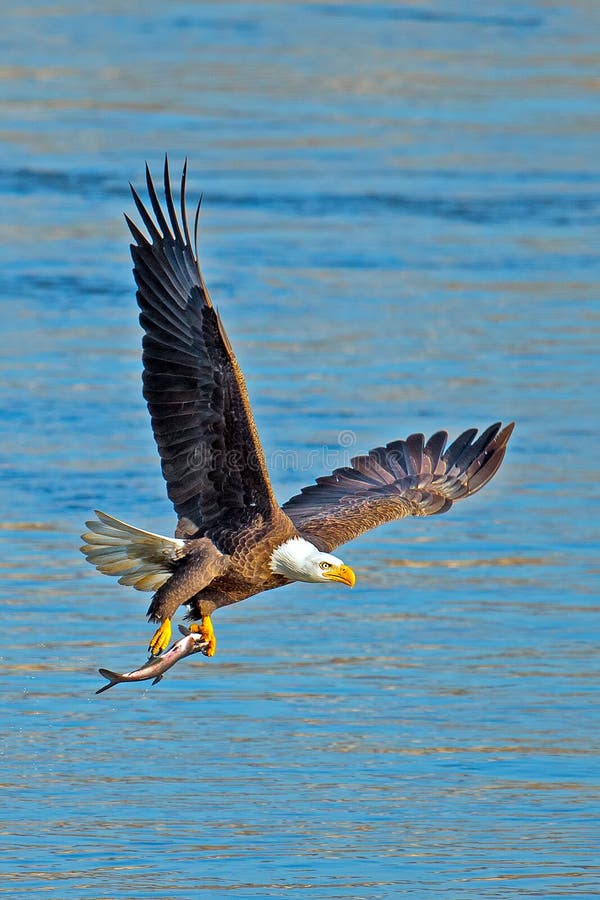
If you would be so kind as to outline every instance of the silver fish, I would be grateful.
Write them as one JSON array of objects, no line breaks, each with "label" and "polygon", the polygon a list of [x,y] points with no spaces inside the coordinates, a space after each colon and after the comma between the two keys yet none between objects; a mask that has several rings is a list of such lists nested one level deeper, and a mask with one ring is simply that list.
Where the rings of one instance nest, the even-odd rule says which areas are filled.
[{"label": "silver fish", "polygon": [[159,656],[151,658],[137,670],[126,673],[117,673],[104,668],[98,670],[101,675],[110,681],[95,692],[99,694],[109,689],[118,683],[135,682],[152,679],[154,684],[158,683],[162,678],[165,672],[183,658],[201,651],[209,645],[201,635],[192,632],[180,624],[178,629],[184,636],[178,640],[167,650]]}]

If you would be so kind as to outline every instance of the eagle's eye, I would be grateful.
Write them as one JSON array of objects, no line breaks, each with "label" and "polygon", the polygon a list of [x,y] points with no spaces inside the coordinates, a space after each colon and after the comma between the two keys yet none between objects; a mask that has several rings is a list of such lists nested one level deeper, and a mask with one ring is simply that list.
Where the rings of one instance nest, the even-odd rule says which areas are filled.
[{"label": "eagle's eye", "polygon": [[320,568],[324,570],[331,568],[331,564],[329,562],[323,561],[320,564]]}]

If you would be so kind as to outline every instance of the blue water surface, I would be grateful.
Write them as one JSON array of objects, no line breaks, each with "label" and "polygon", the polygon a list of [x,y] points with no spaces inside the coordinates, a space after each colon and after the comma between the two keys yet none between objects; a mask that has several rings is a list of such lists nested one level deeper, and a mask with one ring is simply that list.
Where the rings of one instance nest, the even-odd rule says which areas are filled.
[{"label": "blue water surface", "polygon": [[[600,189],[597,46],[600,6],[592,0],[560,5],[546,0],[317,3],[30,1],[2,11],[0,160],[2,336],[0,414],[3,724],[0,895],[85,900],[206,897],[382,900],[392,898],[596,898],[600,893],[598,657],[598,330]],[[190,197],[205,193],[200,238],[203,272],[244,370],[277,496],[281,501],[352,455],[416,431],[459,430],[514,419],[518,426],[501,472],[481,493],[441,517],[394,522],[339,551],[358,574],[355,590],[295,584],[217,613],[218,655],[184,660],[159,686],[125,685],[96,698],[99,665],[125,670],[141,663],[152,628],[144,621],[147,597],[97,574],[78,552],[79,536],[94,507],[165,535],[175,528],[141,394],[140,337],[123,210],[132,211],[128,180],[142,187],[144,159],[159,173],[166,150],[176,171],[188,156]]]}]

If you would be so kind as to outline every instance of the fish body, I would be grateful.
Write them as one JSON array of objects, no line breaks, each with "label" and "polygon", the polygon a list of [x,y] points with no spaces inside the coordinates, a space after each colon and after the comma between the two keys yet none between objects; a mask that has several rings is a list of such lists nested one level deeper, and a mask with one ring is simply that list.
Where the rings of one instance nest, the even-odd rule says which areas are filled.
[{"label": "fish body", "polygon": [[153,685],[160,681],[165,673],[183,658],[201,651],[207,647],[208,643],[200,634],[194,633],[180,624],[179,629],[183,636],[178,640],[167,650],[159,656],[151,658],[137,670],[125,673],[117,673],[104,668],[97,670],[109,682],[96,691],[97,695],[119,683],[145,681],[153,678]]}]

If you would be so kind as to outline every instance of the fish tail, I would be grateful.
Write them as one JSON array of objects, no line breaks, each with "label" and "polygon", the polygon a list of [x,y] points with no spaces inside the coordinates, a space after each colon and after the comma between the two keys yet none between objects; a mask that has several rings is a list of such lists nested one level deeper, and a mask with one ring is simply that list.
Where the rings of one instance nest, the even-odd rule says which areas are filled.
[{"label": "fish tail", "polygon": [[110,670],[101,667],[98,671],[104,678],[108,679],[109,683],[104,685],[94,693],[99,694],[109,689],[119,683],[123,681],[121,675]]}]

